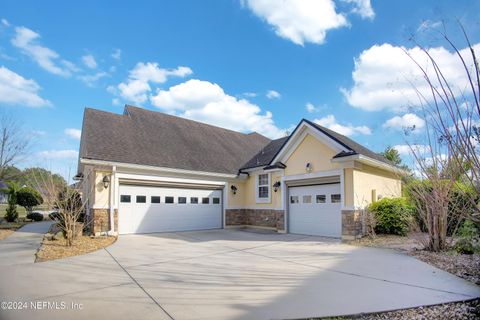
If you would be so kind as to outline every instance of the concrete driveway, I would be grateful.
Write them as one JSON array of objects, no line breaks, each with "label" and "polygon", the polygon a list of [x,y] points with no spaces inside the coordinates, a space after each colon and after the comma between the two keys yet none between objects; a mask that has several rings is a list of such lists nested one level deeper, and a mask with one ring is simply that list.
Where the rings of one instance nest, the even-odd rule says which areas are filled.
[{"label": "concrete driveway", "polygon": [[[459,278],[395,251],[369,248],[357,248],[324,238],[285,234],[263,234],[244,231],[220,230],[211,231],[121,236],[117,242],[107,249],[83,256],[33,264],[35,246],[31,246],[31,260],[25,259],[28,246],[23,246],[21,255],[14,256],[15,246],[8,242],[21,242],[18,238],[41,239],[41,224],[37,224],[36,230],[25,229],[0,242],[0,295],[2,301],[40,302],[41,307],[47,302],[67,305],[64,310],[32,310],[32,306],[20,311],[1,311],[0,319],[61,319],[68,315],[68,319],[284,319],[339,315],[387,310],[468,299],[480,296],[480,288]],[[8,258],[13,253],[14,259]]]}]

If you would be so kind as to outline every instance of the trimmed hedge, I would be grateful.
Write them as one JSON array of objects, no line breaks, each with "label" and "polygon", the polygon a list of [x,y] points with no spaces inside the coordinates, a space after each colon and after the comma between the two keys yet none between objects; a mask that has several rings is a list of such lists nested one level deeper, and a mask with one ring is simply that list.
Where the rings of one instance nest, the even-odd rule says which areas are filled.
[{"label": "trimmed hedge", "polygon": [[384,198],[369,205],[368,209],[374,216],[376,220],[375,232],[381,234],[386,234],[405,235],[408,233],[410,225],[415,209],[405,198]]},{"label": "trimmed hedge", "polygon": [[27,214],[26,218],[33,221],[43,221],[44,217],[43,214],[42,214],[38,212],[32,212]]}]

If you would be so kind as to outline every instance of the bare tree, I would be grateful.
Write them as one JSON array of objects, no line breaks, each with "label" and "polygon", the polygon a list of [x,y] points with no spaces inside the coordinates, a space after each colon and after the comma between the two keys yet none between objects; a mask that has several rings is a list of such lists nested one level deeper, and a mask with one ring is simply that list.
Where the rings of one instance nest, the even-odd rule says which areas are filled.
[{"label": "bare tree", "polygon": [[[64,186],[57,183],[53,175],[45,176],[36,176],[36,184],[35,188],[39,191],[48,207],[56,209],[54,217],[60,230],[62,231],[65,238],[67,246],[72,246],[77,237],[82,234],[83,228],[87,227],[91,222],[86,220],[85,216],[86,208],[86,201],[82,201],[82,197],[87,197],[93,190],[93,188],[83,188],[85,179],[73,185]],[[83,189],[83,194],[79,191]]]},{"label": "bare tree", "polygon": [[4,113],[0,113],[0,179],[3,180],[9,177],[5,177],[6,169],[12,166],[20,160],[25,154],[30,144],[30,140],[26,134],[23,131],[19,123],[10,115],[3,112]]},{"label": "bare tree", "polygon": [[[426,124],[426,147],[420,148],[412,144],[410,148],[416,161],[417,171],[420,177],[429,182],[415,185],[411,188],[417,207],[427,229],[429,237],[425,243],[427,249],[437,251],[445,249],[447,245],[447,232],[449,221],[456,221],[455,230],[462,219],[466,218],[479,221],[479,210],[477,203],[480,192],[479,176],[480,172],[479,146],[480,118],[480,81],[479,64],[474,47],[471,44],[463,26],[459,23],[461,31],[465,38],[469,53],[461,52],[444,31],[440,33],[442,38],[456,54],[460,63],[467,84],[466,88],[458,88],[459,84],[450,82],[435,59],[426,48],[416,43],[423,52],[428,62],[428,66],[422,64],[405,51],[420,70],[430,91],[422,92],[419,88],[415,87]],[[465,196],[470,197],[469,210],[460,207],[467,204],[456,204],[453,198],[455,190],[463,190],[458,188],[458,184],[466,184],[476,192],[471,193],[465,191]],[[458,219],[453,219],[453,215],[462,212],[462,217]],[[458,206],[452,209],[452,204]]]}]

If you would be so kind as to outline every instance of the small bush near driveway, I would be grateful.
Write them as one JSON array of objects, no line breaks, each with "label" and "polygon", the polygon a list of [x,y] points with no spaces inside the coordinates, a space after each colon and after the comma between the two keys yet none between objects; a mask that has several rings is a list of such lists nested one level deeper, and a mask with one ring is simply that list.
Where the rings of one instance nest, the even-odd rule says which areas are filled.
[{"label": "small bush near driveway", "polygon": [[384,198],[371,204],[368,209],[376,218],[375,232],[381,234],[385,234],[406,235],[409,229],[414,210],[413,206],[411,206],[405,198]]}]

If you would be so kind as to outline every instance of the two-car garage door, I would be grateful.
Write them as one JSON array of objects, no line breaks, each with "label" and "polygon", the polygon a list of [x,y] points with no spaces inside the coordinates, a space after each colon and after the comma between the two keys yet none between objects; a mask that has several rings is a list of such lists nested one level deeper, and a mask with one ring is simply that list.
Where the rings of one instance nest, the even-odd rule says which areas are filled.
[{"label": "two-car garage door", "polygon": [[119,197],[118,230],[120,234],[143,233],[166,232],[211,229],[222,228],[222,190],[195,189],[164,187],[141,186],[133,185],[120,185],[119,190]]},{"label": "two-car garage door", "polygon": [[289,187],[289,232],[299,234],[324,236],[333,237],[341,237],[341,195],[339,183],[305,186]]}]

